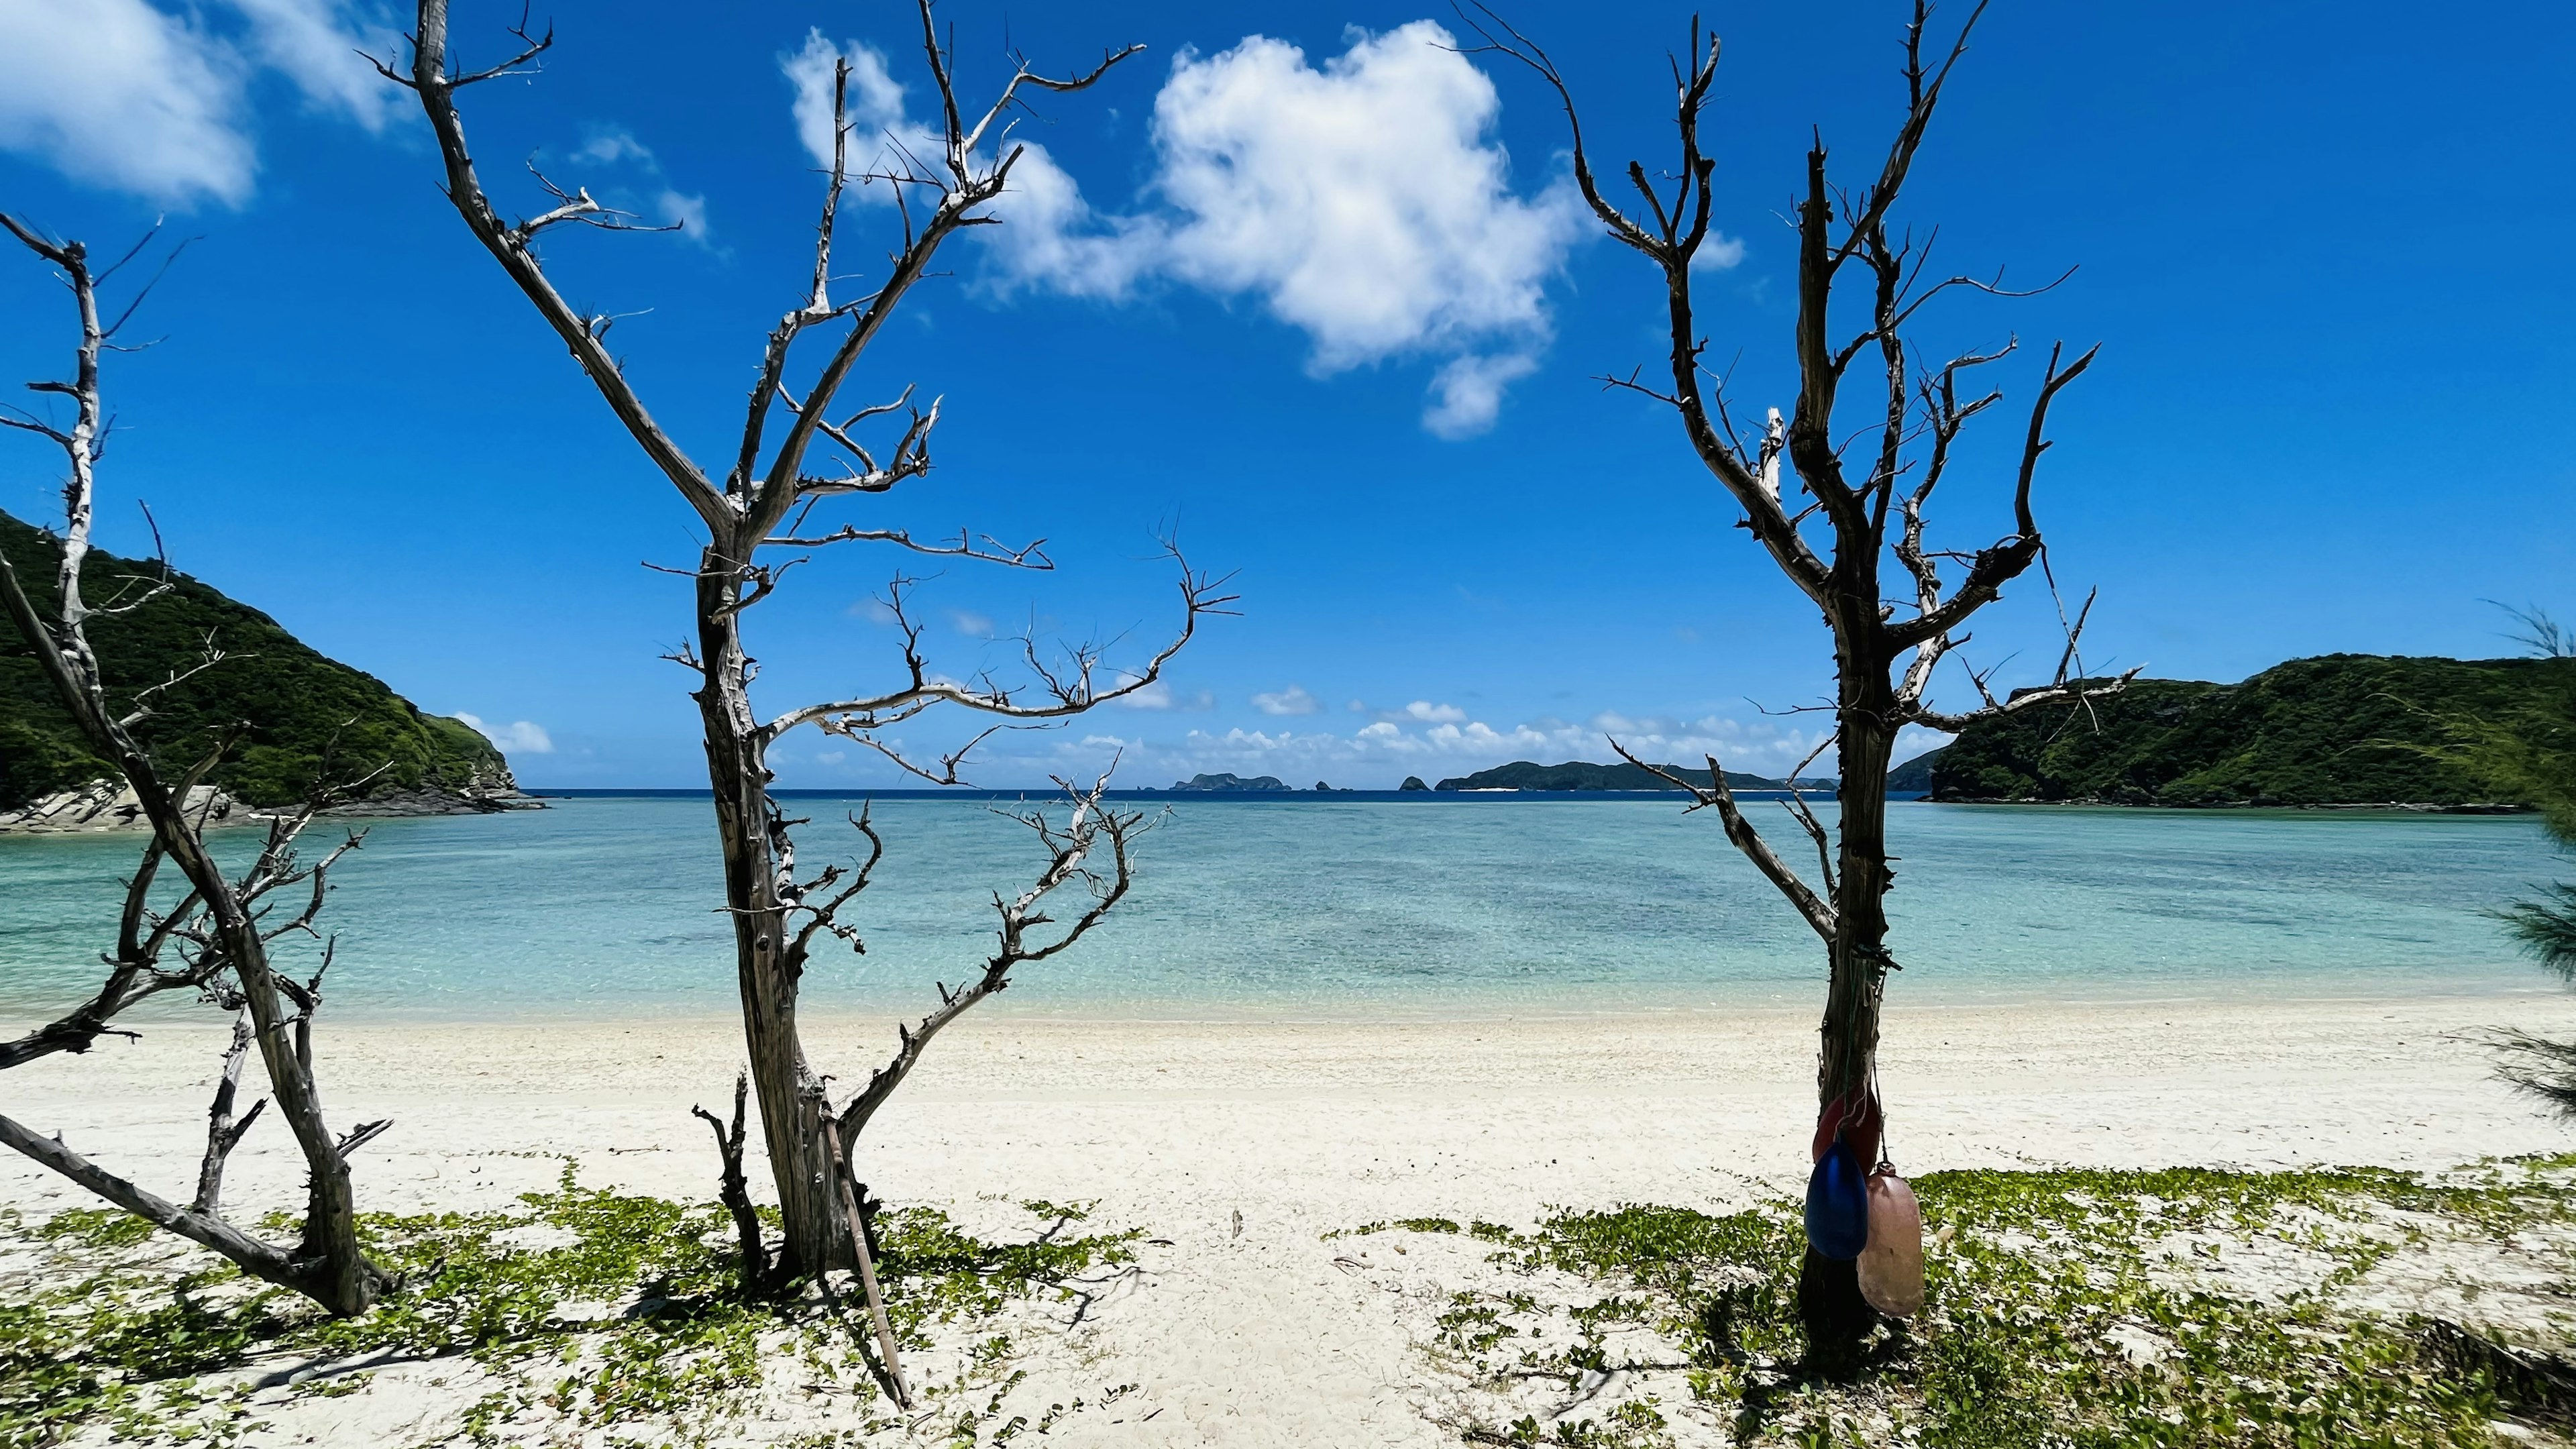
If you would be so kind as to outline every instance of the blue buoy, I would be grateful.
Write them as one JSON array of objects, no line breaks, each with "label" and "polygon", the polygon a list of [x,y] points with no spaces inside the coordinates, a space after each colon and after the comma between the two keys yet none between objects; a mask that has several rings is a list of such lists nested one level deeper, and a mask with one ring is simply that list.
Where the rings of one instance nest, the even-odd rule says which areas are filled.
[{"label": "blue buoy", "polygon": [[1837,1260],[1857,1259],[1868,1244],[1868,1210],[1865,1172],[1853,1147],[1838,1133],[1823,1157],[1817,1161],[1811,1176],[1805,1208],[1805,1225],[1809,1242],[1821,1256]]}]

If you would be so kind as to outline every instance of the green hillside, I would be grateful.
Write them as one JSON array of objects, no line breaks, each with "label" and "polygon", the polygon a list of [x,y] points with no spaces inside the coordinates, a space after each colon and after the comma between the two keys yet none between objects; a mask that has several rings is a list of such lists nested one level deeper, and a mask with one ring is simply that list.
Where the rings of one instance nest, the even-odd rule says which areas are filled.
[{"label": "green hillside", "polygon": [[2431,749],[2447,744],[2446,717],[2500,718],[2576,689],[2576,659],[2463,660],[2333,654],[2286,662],[2235,685],[2145,679],[2085,710],[2058,706],[2036,708],[1973,725],[1942,752],[1931,769],[1933,799],[2064,801],[2170,806],[2405,804],[2449,806],[2528,803],[2524,792]]},{"label": "green hillside", "polygon": [[[1434,788],[1444,791],[1491,789],[1555,791],[1593,791],[1670,790],[1674,787],[1640,766],[1625,762],[1609,765],[1577,761],[1548,766],[1522,760],[1464,776],[1441,780]],[[1732,789],[1775,790],[1786,788],[1780,780],[1728,770],[1725,777]],[[1707,769],[1667,767],[1678,777],[1704,787],[1711,778]],[[1823,782],[1805,782],[1829,789]]]},{"label": "green hillside", "polygon": [[[270,618],[185,575],[174,575],[172,590],[125,617],[93,620],[89,631],[117,701],[196,662],[208,635],[232,657],[159,697],[140,734],[172,775],[192,764],[223,727],[247,725],[229,757],[212,774],[213,783],[251,804],[278,804],[299,798],[321,769],[323,751],[338,737],[334,774],[352,778],[383,765],[371,792],[425,790],[444,793],[512,788],[506,761],[488,741],[460,721],[424,714],[375,678],[327,658],[299,642]],[[0,613],[0,810],[115,773],[107,763],[93,756],[13,626]],[[0,545],[42,612],[53,608],[59,547],[51,537],[0,512]],[[158,577],[159,567],[93,551],[85,568],[84,597],[98,604]]]}]

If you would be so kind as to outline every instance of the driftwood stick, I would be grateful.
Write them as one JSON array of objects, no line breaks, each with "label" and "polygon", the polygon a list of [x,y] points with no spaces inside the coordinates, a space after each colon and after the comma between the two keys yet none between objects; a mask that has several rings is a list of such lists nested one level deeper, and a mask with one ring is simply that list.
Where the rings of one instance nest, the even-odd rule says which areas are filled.
[{"label": "driftwood stick", "polygon": [[903,1376],[896,1340],[885,1308],[870,1246],[869,1235],[854,1192],[852,1174],[838,1130],[826,1130],[837,1198],[847,1222],[854,1259],[881,1354],[889,1390],[898,1408],[911,1409],[911,1396]]}]

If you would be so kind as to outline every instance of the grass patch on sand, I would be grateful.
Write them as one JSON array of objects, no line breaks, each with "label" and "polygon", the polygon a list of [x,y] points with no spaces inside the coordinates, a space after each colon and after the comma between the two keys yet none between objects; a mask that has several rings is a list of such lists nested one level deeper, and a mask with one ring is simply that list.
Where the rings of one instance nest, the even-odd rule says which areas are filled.
[{"label": "grass patch on sand", "polygon": [[[1926,1309],[1910,1323],[1878,1329],[1863,1373],[1843,1384],[1805,1374],[1794,1287],[1804,1242],[1794,1205],[1779,1202],[1725,1215],[1646,1205],[1556,1214],[1483,1258],[1474,1286],[1447,1291],[1428,1328],[1428,1350],[1465,1385],[1436,1416],[1470,1443],[1645,1449],[1671,1445],[1920,1445],[1930,1449],[2108,1449],[2112,1446],[2481,1446],[2494,1443],[2500,1417],[2552,1418],[2486,1372],[2428,1348],[2425,1317],[2372,1299],[2373,1272],[2402,1259],[2439,1266],[2503,1252],[2555,1274],[2516,1300],[2523,1337],[2563,1342],[2557,1310],[2576,1306],[2564,1276],[2576,1229],[2568,1198],[2576,1157],[2494,1162],[2437,1179],[2371,1168],[2250,1174],[2217,1170],[1941,1172],[1914,1181],[1932,1238]],[[1455,1225],[1427,1219],[1412,1232],[1456,1233]]]},{"label": "grass patch on sand", "polygon": [[999,1443],[1024,1430],[1001,1415],[1005,1394],[1020,1381],[1012,1309],[1035,1302],[1071,1302],[1130,1262],[1138,1233],[1079,1233],[1084,1207],[1024,1203],[1037,1225],[1028,1238],[998,1242],[972,1237],[934,1207],[890,1209],[879,1221],[888,1309],[908,1354],[918,1407],[899,1425],[867,1368],[864,1313],[848,1303],[836,1311],[810,1294],[773,1301],[743,1298],[736,1285],[730,1226],[720,1209],[582,1186],[568,1163],[554,1190],[525,1194],[513,1211],[363,1218],[370,1253],[401,1275],[403,1285],[364,1317],[340,1321],[124,1214],[76,1209],[30,1227],[0,1212],[0,1233],[35,1245],[36,1263],[0,1282],[0,1449],[36,1449],[74,1438],[217,1445],[262,1441],[270,1416],[300,1398],[354,1395],[391,1364],[432,1365],[456,1410],[417,1443],[493,1444],[541,1437],[589,1443],[694,1445],[784,1439],[781,1424],[809,1423],[804,1444],[854,1444],[891,1432],[911,1442]]}]

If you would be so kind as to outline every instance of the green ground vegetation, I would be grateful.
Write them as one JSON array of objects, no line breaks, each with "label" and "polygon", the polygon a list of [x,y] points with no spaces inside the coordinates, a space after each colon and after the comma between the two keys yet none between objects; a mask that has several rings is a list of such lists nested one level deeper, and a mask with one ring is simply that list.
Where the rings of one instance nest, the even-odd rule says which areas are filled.
[{"label": "green ground vegetation", "polygon": [[[2535,1303],[2564,1306],[2576,1221],[2567,1197],[2576,1157],[2490,1163],[2436,1180],[2376,1169],[2246,1173],[2203,1169],[1937,1172],[1915,1182],[1933,1238],[1926,1310],[1909,1324],[1879,1330],[1860,1376],[1837,1384],[1805,1375],[1794,1291],[1804,1239],[1792,1203],[1717,1215],[1658,1205],[1555,1214],[1529,1232],[1484,1237],[1465,1286],[1453,1283],[1425,1332],[1430,1357],[1464,1385],[1442,1419],[1468,1443],[1636,1449],[1683,1445],[1918,1445],[1936,1449],[2103,1449],[2113,1446],[2485,1446],[2516,1416],[2563,1432],[2563,1410],[2442,1345],[2462,1341],[2449,1319],[2425,1316],[2420,1292],[2372,1291],[2400,1281],[2446,1283],[2462,1318],[2505,1307],[2480,1291],[2478,1263],[2512,1259],[2511,1280],[2543,1259],[2548,1280],[2514,1307],[2530,1336]],[[1429,1257],[1421,1238],[1458,1232],[1452,1220],[1419,1219],[1362,1230],[1415,1235],[1412,1262]],[[2479,1345],[2503,1329],[2470,1329]]]},{"label": "green ground vegetation", "polygon": [[[459,790],[508,786],[507,764],[487,739],[459,721],[423,713],[372,676],[333,661],[301,643],[267,616],[184,574],[172,573],[169,590],[127,616],[95,620],[89,629],[117,702],[196,664],[210,640],[230,657],[161,695],[141,733],[173,778],[195,762],[221,733],[238,728],[240,737],[211,780],[237,797],[261,806],[295,801],[323,775],[350,780],[381,769],[371,788]],[[109,764],[93,755],[13,626],[0,618],[0,809],[115,774]],[[40,610],[53,608],[59,547],[48,535],[0,513],[0,544]],[[136,596],[161,578],[161,566],[94,552],[85,566],[84,595],[96,604]]]},{"label": "green ground vegetation", "polygon": [[871,1375],[864,1310],[808,1293],[748,1300],[737,1289],[729,1223],[720,1209],[582,1186],[569,1163],[554,1190],[526,1194],[512,1211],[363,1218],[369,1254],[402,1274],[403,1286],[364,1317],[339,1321],[123,1214],[76,1209],[30,1225],[0,1211],[0,1238],[27,1245],[0,1279],[0,1447],[41,1449],[76,1435],[136,1444],[265,1443],[271,1416],[299,1399],[366,1394],[374,1374],[399,1365],[433,1366],[454,1412],[423,1443],[485,1445],[553,1435],[626,1445],[740,1442],[755,1409],[803,1434],[788,1441],[813,1449],[897,1431],[906,1441],[990,1446],[1122,1395],[1116,1384],[1032,1414],[1003,1414],[1004,1395],[1018,1383],[1014,1306],[1071,1301],[1130,1262],[1137,1234],[1084,1232],[1085,1206],[1029,1202],[1030,1232],[1009,1242],[976,1239],[932,1207],[894,1209],[879,1218],[887,1304],[914,1379],[916,1411],[899,1419]]},{"label": "green ground vegetation", "polygon": [[2134,805],[2205,806],[2538,803],[2527,784],[2476,759],[2443,750],[2453,718],[2507,719],[2576,691],[2576,659],[2524,658],[2480,661],[2353,655],[2291,660],[2234,685],[2138,679],[2121,694],[2080,706],[2041,706],[1978,722],[1943,750],[1931,769],[1932,798],[2094,802]]}]

